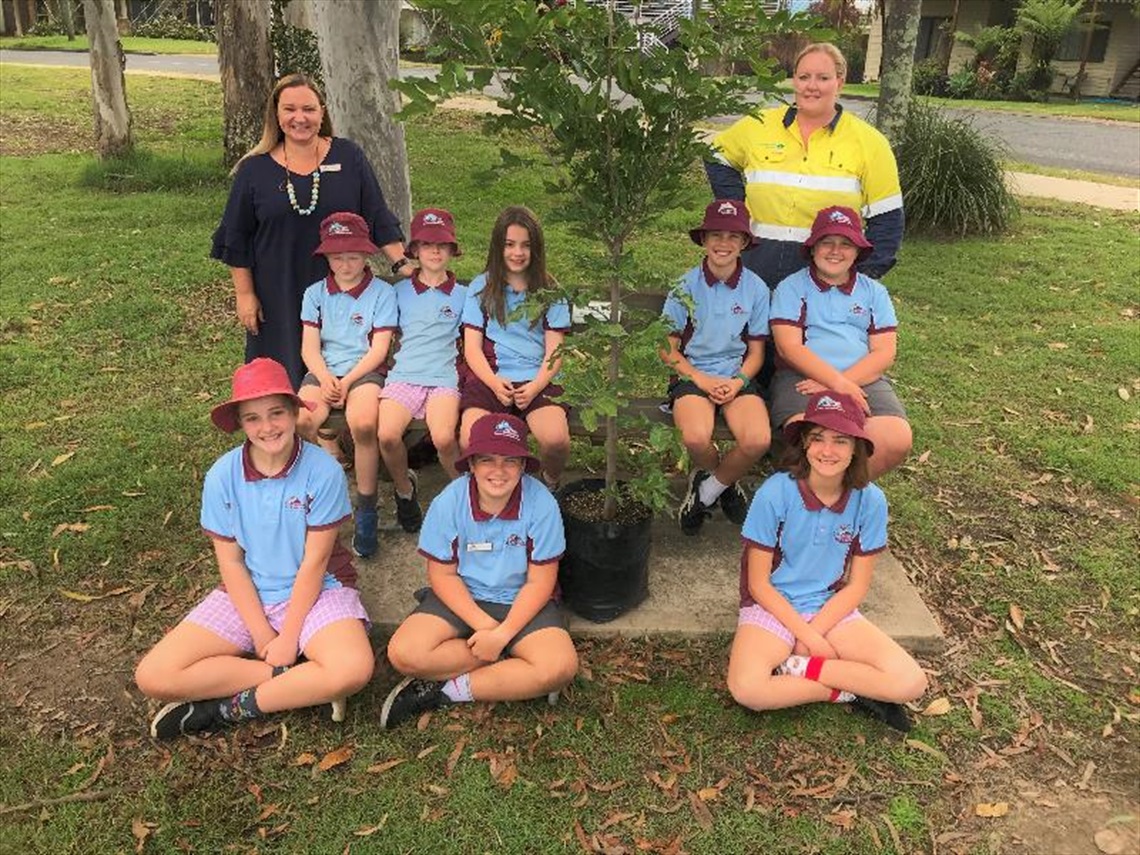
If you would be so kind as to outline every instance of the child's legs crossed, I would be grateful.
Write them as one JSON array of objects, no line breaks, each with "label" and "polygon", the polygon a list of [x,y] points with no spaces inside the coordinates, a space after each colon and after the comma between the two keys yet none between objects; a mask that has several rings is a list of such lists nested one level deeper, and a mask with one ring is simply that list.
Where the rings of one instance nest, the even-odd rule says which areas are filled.
[{"label": "child's legs crossed", "polygon": [[561,476],[570,452],[570,439],[568,422],[565,410],[559,405],[552,404],[527,411],[526,422],[539,447],[539,454],[543,471],[551,482],[557,481]]},{"label": "child's legs crossed", "polygon": [[324,401],[321,394],[320,386],[302,385],[297,395],[303,400],[312,404],[313,408],[300,407],[298,411],[297,432],[306,440],[316,443],[318,439],[318,429],[329,418],[330,408]]},{"label": "child's legs crossed", "polygon": [[896,642],[865,618],[837,624],[825,636],[840,658],[825,661],[820,672],[820,681],[828,686],[881,700],[901,703],[913,700],[925,692],[927,684],[926,676],[916,661]]},{"label": "child's legs crossed", "polygon": [[379,460],[378,430],[379,386],[372,382],[357,382],[349,391],[346,398],[345,412],[347,424],[352,434],[355,447],[355,469],[358,492],[367,495],[376,495]]},{"label": "child's legs crossed", "polygon": [[772,671],[789,656],[793,645],[773,632],[756,625],[741,622],[737,628],[730,655],[727,679],[728,690],[739,704],[754,710],[774,709],[827,700],[831,691],[826,687],[803,678],[773,675]]},{"label": "child's legs crossed", "polygon": [[731,484],[747,473],[753,464],[767,451],[772,440],[767,411],[761,398],[757,395],[747,394],[739,396],[722,407],[725,420],[735,440],[733,448],[725,455],[716,471],[717,480],[724,484]]},{"label": "child's legs crossed", "polygon": [[707,398],[699,394],[687,394],[673,399],[673,417],[694,467],[712,472],[717,469],[720,459],[712,438],[715,422],[715,405]]},{"label": "child's legs crossed", "polygon": [[569,634],[562,627],[549,626],[534,631],[515,642],[510,649],[508,657],[488,665],[471,675],[471,691],[474,698],[480,701],[507,701],[528,699],[542,696],[562,688],[571,682],[577,672],[578,664],[577,654]]},{"label": "child's legs crossed", "polygon": [[[252,640],[242,626],[228,638],[203,625],[184,619],[156,644],[140,661],[135,670],[136,683],[145,695],[162,701],[195,700],[225,697],[270,679],[272,672],[271,666],[261,660],[247,657],[252,648]],[[224,592],[213,591],[199,608],[213,604],[230,612],[231,622],[241,620]]]},{"label": "child's legs crossed", "polygon": [[373,672],[374,656],[363,621],[358,618],[345,618],[327,624],[306,641],[303,651],[306,660],[258,687],[257,700],[259,708],[265,713],[322,704],[355,693],[366,685]]},{"label": "child's legs crossed", "polygon": [[439,680],[448,679],[480,668],[486,664],[471,653],[459,630],[446,619],[437,615],[414,612],[399,625],[388,643],[387,654],[390,664],[401,674],[424,679]]}]

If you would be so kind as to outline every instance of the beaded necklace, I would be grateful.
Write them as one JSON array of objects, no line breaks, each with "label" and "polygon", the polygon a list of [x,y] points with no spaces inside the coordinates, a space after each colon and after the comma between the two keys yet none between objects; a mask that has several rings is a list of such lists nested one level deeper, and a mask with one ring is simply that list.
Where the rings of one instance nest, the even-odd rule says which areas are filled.
[{"label": "beaded necklace", "polygon": [[[319,158],[318,164],[311,174],[312,180],[312,186],[310,203],[307,208],[301,208],[298,204],[294,187],[290,175],[287,156],[287,146],[282,144],[282,154],[286,176],[285,183],[287,195],[292,209],[300,215],[307,216],[313,213],[316,209],[319,201],[320,173]],[[320,145],[318,140],[317,150],[319,157]]]}]

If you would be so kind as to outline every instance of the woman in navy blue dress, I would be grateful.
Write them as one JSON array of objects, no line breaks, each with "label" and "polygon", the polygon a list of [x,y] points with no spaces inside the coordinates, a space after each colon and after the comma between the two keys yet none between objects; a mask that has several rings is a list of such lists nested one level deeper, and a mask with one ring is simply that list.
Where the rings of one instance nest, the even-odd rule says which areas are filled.
[{"label": "woman in navy blue dress", "polygon": [[238,319],[246,331],[246,362],[263,355],[284,364],[296,389],[305,373],[301,357],[301,298],[307,286],[328,275],[325,257],[312,254],[319,242],[319,224],[330,212],[347,211],[359,214],[370,224],[372,241],[381,247],[393,274],[410,275],[413,268],[405,257],[401,224],[387,207],[375,174],[359,146],[349,140],[333,136],[322,93],[307,75],[293,74],[280,79],[267,102],[262,140],[235,166],[234,179],[222,221],[214,235],[211,256],[229,265],[235,289]]}]

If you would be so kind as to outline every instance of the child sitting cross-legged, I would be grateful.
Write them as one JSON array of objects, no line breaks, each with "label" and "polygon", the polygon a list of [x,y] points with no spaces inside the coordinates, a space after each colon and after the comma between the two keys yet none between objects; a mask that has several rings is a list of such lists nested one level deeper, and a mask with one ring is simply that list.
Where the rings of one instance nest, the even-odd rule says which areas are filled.
[{"label": "child sitting cross-legged", "polygon": [[926,677],[915,660],[892,639],[862,616],[858,608],[869,589],[876,558],[887,547],[887,502],[881,489],[869,482],[866,462],[875,449],[864,427],[863,409],[849,396],[828,390],[810,396],[803,419],[790,423],[784,431],[789,446],[783,465],[787,469],[768,478],[754,495],[742,532],[745,544],[741,565],[739,621],[731,652],[726,683],[736,702],[755,710],[769,710],[813,702],[846,702],[900,730],[909,730],[910,723],[902,703],[917,699],[926,689]]},{"label": "child sitting cross-legged", "polygon": [[285,367],[269,358],[258,358],[234,372],[232,397],[212,410],[212,421],[225,432],[243,431],[246,442],[223,455],[206,473],[202,494],[201,525],[213,544],[222,583],[146,654],[135,670],[136,683],[146,696],[168,702],[151,721],[151,736],[169,738],[218,728],[268,713],[336,701],[363,688],[372,674],[374,658],[367,634],[368,618],[354,585],[356,574],[347,551],[337,543],[338,528],[351,515],[345,474],[335,459],[317,446],[301,441],[296,434],[297,412],[307,406],[294,393]]},{"label": "child sitting cross-legged", "polygon": [[429,587],[417,592],[418,606],[393,634],[388,646],[388,658],[395,669],[408,676],[388,694],[381,712],[381,726],[387,729],[446,704],[476,701],[520,700],[544,696],[569,684],[577,670],[577,655],[554,596],[559,560],[566,546],[559,506],[547,488],[531,474],[539,471],[539,461],[528,451],[526,423],[510,414],[486,414],[473,423],[466,451],[455,465],[466,474],[451,482],[430,504],[419,539],[420,552],[427,558]]}]

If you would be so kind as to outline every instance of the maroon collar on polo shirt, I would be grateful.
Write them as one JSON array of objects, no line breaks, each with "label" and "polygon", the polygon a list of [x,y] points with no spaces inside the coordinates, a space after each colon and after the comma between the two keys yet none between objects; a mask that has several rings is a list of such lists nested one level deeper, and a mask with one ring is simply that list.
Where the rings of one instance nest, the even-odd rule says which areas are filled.
[{"label": "maroon collar on polo shirt", "polygon": [[334,295],[338,293],[344,293],[355,299],[359,298],[374,278],[369,266],[365,266],[360,284],[351,289],[346,291],[342,291],[335,281],[335,276],[331,273],[327,276],[326,283],[327,290],[330,295]]},{"label": "maroon collar on polo shirt", "polygon": [[[455,274],[448,270],[446,282],[438,286],[435,286],[435,290],[438,290],[446,295],[450,295],[455,287],[456,279]],[[431,289],[431,287],[422,283],[419,278],[419,270],[413,272],[411,279],[416,294],[421,294]]]},{"label": "maroon collar on polo shirt", "polygon": [[844,512],[851,492],[850,488],[845,488],[839,499],[831,506],[825,505],[810,488],[805,478],[796,482],[806,510],[815,511],[827,510],[839,514]]},{"label": "maroon collar on polo shirt", "polygon": [[521,480],[512,493],[503,509],[497,514],[491,514],[482,510],[479,504],[479,497],[477,484],[473,473],[469,478],[469,498],[473,519],[477,522],[484,522],[496,518],[504,520],[517,520],[520,514],[522,485]]},{"label": "maroon collar on polo shirt", "polygon": [[707,258],[702,261],[702,270],[706,283],[709,287],[713,287],[719,282],[723,281],[726,286],[731,289],[736,289],[742,274],[743,266],[741,259],[737,259],[735,268],[732,274],[727,278],[722,280],[713,273],[710,269]]},{"label": "maroon collar on polo shirt", "polygon": [[856,280],[856,272],[853,267],[849,272],[848,280],[845,284],[839,285],[829,283],[819,278],[813,265],[809,269],[809,273],[813,282],[819,290],[825,292],[833,287],[838,289],[844,294],[850,296],[853,290]]},{"label": "maroon collar on polo shirt", "polygon": [[272,475],[265,475],[255,468],[250,457],[251,442],[247,439],[242,448],[242,466],[244,479],[248,482],[270,479],[278,479],[286,477],[299,458],[302,447],[302,443],[299,437],[295,437],[295,442],[293,451],[289,461],[282,470]]}]

